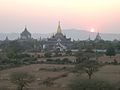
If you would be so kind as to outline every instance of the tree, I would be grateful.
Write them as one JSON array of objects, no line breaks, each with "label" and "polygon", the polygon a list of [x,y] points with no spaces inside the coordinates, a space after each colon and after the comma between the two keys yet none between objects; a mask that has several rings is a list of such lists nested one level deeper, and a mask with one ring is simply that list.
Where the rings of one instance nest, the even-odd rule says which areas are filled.
[{"label": "tree", "polygon": [[97,80],[92,80],[94,79],[89,80],[87,79],[88,80],[84,79],[86,80],[82,79],[76,78],[78,79],[73,80],[71,84],[69,86],[71,90],[117,90],[114,85],[112,85],[105,81]]},{"label": "tree", "polygon": [[111,45],[106,51],[106,55],[109,56],[110,56],[111,59],[111,56],[115,56],[116,54],[115,50]]},{"label": "tree", "polygon": [[72,51],[71,50],[67,50],[66,53],[67,55],[71,56],[72,55]]},{"label": "tree", "polygon": [[1,46],[3,48],[3,52],[4,51],[8,53],[15,53],[16,54],[21,52],[25,50],[23,48],[18,41],[15,40],[10,42],[9,43],[7,46],[5,46],[4,45],[7,45],[4,43],[3,45],[3,47]]},{"label": "tree", "polygon": [[22,89],[30,84],[30,83],[34,81],[34,76],[26,72],[15,72],[11,74],[10,77],[10,81],[13,83],[17,85],[17,90],[24,90]]},{"label": "tree", "polygon": [[54,85],[54,83],[52,79],[48,77],[48,78],[41,83],[44,85],[50,87],[53,85]]},{"label": "tree", "polygon": [[87,60],[89,60],[94,57],[95,57],[95,53],[85,52],[77,52],[76,55],[76,63],[78,64],[83,62]]},{"label": "tree", "polygon": [[112,64],[117,65],[120,63],[115,59],[114,60],[112,63]]},{"label": "tree", "polygon": [[48,58],[51,57],[52,53],[51,52],[47,52],[43,55]]},{"label": "tree", "polygon": [[79,71],[82,72],[80,71],[87,73],[90,80],[91,78],[94,73],[94,72],[98,71],[99,66],[100,66],[98,62],[94,60],[87,60],[83,62],[78,64],[78,65],[75,66],[75,68],[79,73]]},{"label": "tree", "polygon": [[63,58],[62,62],[65,64],[68,64],[72,62],[67,58]]},{"label": "tree", "polygon": [[57,48],[54,52],[56,57],[61,56],[60,52],[61,52],[59,48]]}]

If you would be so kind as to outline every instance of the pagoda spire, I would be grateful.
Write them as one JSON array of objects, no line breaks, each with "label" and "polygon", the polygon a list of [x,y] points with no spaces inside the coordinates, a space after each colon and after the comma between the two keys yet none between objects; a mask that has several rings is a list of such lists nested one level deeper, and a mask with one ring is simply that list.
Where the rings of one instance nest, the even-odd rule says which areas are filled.
[{"label": "pagoda spire", "polygon": [[27,26],[25,24],[25,29],[27,32]]},{"label": "pagoda spire", "polygon": [[90,34],[88,39],[90,42],[91,39]]},{"label": "pagoda spire", "polygon": [[57,33],[62,33],[61,26],[60,27],[60,22],[59,20],[57,31]]},{"label": "pagoda spire", "polygon": [[9,39],[7,35],[5,41],[9,41]]},{"label": "pagoda spire", "polygon": [[102,40],[99,32],[98,32],[96,36],[95,41],[98,41]]}]

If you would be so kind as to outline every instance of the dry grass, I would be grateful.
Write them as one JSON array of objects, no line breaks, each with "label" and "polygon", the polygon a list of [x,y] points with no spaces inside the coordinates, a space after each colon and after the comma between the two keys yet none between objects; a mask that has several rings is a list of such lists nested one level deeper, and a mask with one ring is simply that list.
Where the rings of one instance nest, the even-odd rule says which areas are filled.
[{"label": "dry grass", "polygon": [[[42,80],[44,80],[48,78],[49,77],[53,78],[55,77],[62,76],[60,75],[64,74],[68,72],[67,70],[56,71],[52,71],[54,72],[47,70],[49,71],[45,70],[41,70],[39,69],[48,68],[46,69],[53,68],[61,68],[65,67],[70,68],[74,66],[72,65],[62,65],[46,64],[35,64],[31,65],[25,66],[14,68],[9,69],[1,71],[0,72],[0,87],[5,87],[12,88],[11,90],[15,90],[13,88],[15,88],[15,85],[11,84],[11,82],[9,80],[9,75],[13,72],[19,71],[23,71],[28,72],[34,75],[35,75],[36,79],[36,81],[31,84],[30,87],[31,89],[28,90],[67,90],[67,86],[76,75],[72,73],[69,73],[67,77],[65,77],[58,79],[54,81],[55,85],[51,87],[47,87],[39,85],[38,83]],[[93,78],[97,78],[99,79],[108,81],[112,83],[116,83],[120,81],[120,65],[109,65],[105,66],[99,69],[101,70],[97,72],[93,75]],[[101,57],[98,59],[103,62],[110,61],[110,62],[113,61],[114,58],[110,59],[109,57],[105,56]],[[79,77],[82,78],[87,78],[89,77],[85,74],[83,74]],[[119,61],[120,61],[119,56],[120,58],[120,55],[117,55],[115,58]]]},{"label": "dry grass", "polygon": [[[63,89],[64,90],[68,90],[64,87],[68,87],[67,86],[74,77],[76,77],[76,75],[72,73],[69,73],[67,77],[64,77],[59,79],[55,81],[55,85],[51,87],[40,86],[39,84],[38,84],[40,80],[44,80],[49,77],[56,77],[61,75],[67,72],[68,71],[61,71],[57,72],[56,70],[56,72],[46,71],[39,71],[40,68],[45,68],[58,67],[56,68],[60,67],[58,68],[63,67],[74,67],[71,65],[54,65],[46,64],[48,65],[44,64],[34,64],[32,65],[31,65],[15,68],[1,71],[0,73],[1,73],[0,87],[3,86],[10,88],[15,88],[15,85],[11,84],[10,81],[8,81],[9,74],[16,71],[25,71],[31,73],[35,75],[37,79],[35,82],[30,85],[30,88],[35,88],[33,89],[29,89],[32,90],[40,90],[38,89],[45,90],[59,90]],[[99,69],[101,70],[97,72],[93,75],[93,78],[97,78],[99,79],[106,80],[112,83],[116,83],[120,81],[120,68],[119,64],[118,66],[110,65],[106,65],[108,66],[105,66]],[[88,78],[86,74],[83,74],[79,77],[82,78]]]},{"label": "dry grass", "polygon": [[112,56],[110,59],[110,57],[105,55],[100,57],[99,56],[99,61],[106,62],[113,62],[115,58],[119,63],[120,61],[120,54],[115,55],[117,56]]},{"label": "dry grass", "polygon": [[[1,71],[0,74],[0,87],[4,86],[10,88],[14,88],[15,86],[16,85],[11,84],[9,80],[9,75],[13,72],[19,71],[23,71],[28,72],[34,75],[35,75],[36,79],[36,81],[30,85],[30,88],[36,88],[36,89],[32,89],[34,90],[38,90],[37,89],[38,88],[45,88],[47,89],[40,89],[43,90],[48,90],[46,87],[41,87],[41,85],[39,85],[39,82],[48,78],[49,77],[51,78],[60,76],[68,72],[68,71],[63,70],[61,71],[57,71],[59,72],[55,71],[55,73],[53,70],[53,72],[45,70],[44,72],[44,70],[40,70],[40,68],[53,68],[51,67],[55,68],[59,68],[68,67],[68,68],[73,66],[71,65],[60,65],[46,64],[34,64],[32,65],[25,66],[14,68],[13,68]],[[56,83],[56,86],[52,87],[54,89],[50,89],[49,87],[49,90],[60,90],[59,88],[57,89],[55,88],[58,87],[63,88],[63,90],[65,89],[63,86],[64,83]]]}]

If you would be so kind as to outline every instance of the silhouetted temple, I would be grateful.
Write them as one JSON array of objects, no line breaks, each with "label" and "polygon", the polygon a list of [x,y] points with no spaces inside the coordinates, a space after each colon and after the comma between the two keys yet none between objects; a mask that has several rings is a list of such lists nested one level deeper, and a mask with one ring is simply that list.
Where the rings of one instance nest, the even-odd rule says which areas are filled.
[{"label": "silhouetted temple", "polygon": [[31,33],[27,30],[26,26],[24,30],[21,34],[21,35],[20,39],[25,40],[31,39]]},{"label": "silhouetted temple", "polygon": [[94,41],[97,42],[101,41],[102,39],[99,33],[96,35],[96,37]]},{"label": "silhouetted temple", "polygon": [[45,47],[51,50],[57,50],[55,49],[62,51],[63,51],[70,48],[72,44],[71,39],[72,38],[67,38],[65,37],[67,36],[63,35],[62,30],[60,24],[60,22],[59,22],[57,30],[57,33],[50,38],[48,38],[46,42]]}]

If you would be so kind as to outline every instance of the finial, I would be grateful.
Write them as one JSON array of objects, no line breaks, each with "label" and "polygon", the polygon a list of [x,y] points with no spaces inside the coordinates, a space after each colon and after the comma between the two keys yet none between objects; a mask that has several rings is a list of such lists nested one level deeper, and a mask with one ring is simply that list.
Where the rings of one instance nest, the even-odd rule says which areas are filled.
[{"label": "finial", "polygon": [[27,30],[27,25],[25,25],[25,30]]},{"label": "finial", "polygon": [[60,27],[60,22],[59,20],[57,31],[57,33],[62,33],[61,26]]},{"label": "finial", "polygon": [[98,31],[97,35],[99,36],[100,34]]},{"label": "finial", "polygon": [[58,23],[60,26],[60,21]]}]

